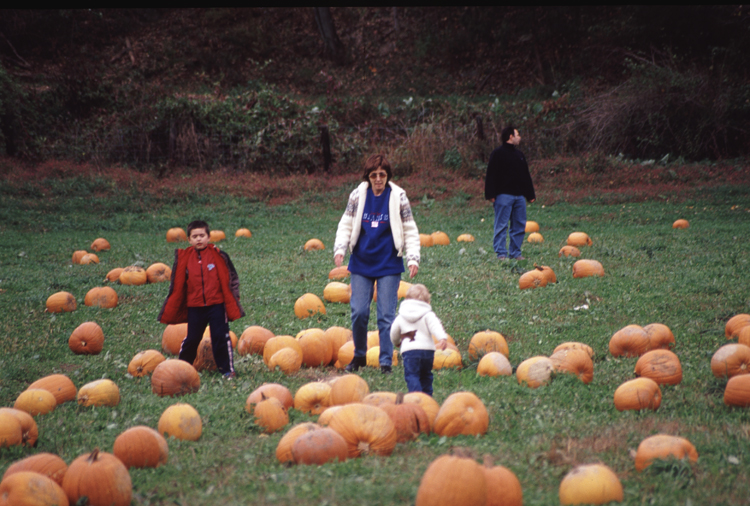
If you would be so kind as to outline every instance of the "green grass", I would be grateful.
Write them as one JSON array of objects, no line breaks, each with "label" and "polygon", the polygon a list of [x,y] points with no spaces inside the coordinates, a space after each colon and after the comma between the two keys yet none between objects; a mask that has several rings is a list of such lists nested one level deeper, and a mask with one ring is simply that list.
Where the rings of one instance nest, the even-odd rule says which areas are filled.
[{"label": "green grass", "polygon": [[[214,373],[202,373],[200,392],[179,399],[161,398],[151,393],[149,380],[128,377],[127,364],[140,349],[159,348],[164,327],[155,320],[167,291],[167,285],[115,286],[121,300],[117,309],[105,310],[83,306],[83,297],[90,288],[101,285],[108,270],[136,263],[172,262],[175,245],[165,242],[165,231],[200,216],[229,237],[218,245],[230,254],[239,273],[246,317],[229,325],[238,337],[247,325],[262,325],[277,334],[294,334],[307,327],[350,326],[348,305],[327,304],[327,315],[300,321],[293,315],[294,300],[307,291],[321,296],[331,267],[334,234],[349,188],[328,196],[302,197],[295,203],[271,208],[234,198],[190,195],[186,200],[138,196],[133,188],[109,197],[96,197],[101,188],[84,189],[82,199],[61,185],[52,196],[0,192],[0,346],[0,406],[10,406],[30,382],[57,371],[67,374],[78,387],[105,376],[116,381],[123,399],[116,408],[82,408],[70,402],[37,419],[40,435],[37,448],[0,448],[0,473],[16,460],[37,452],[55,452],[68,461],[96,447],[109,452],[118,433],[133,425],[155,426],[162,411],[175,402],[189,402],[201,413],[205,430],[199,442],[169,441],[169,463],[157,469],[132,469],[134,504],[321,504],[413,504],[422,473],[433,459],[457,446],[470,448],[479,458],[486,453],[516,473],[523,487],[525,505],[557,504],[560,479],[577,463],[604,462],[619,475],[625,490],[624,504],[747,504],[750,493],[750,413],[723,405],[724,381],[713,378],[709,365],[712,354],[725,343],[724,324],[735,313],[749,313],[750,212],[734,205],[749,201],[750,188],[734,188],[730,197],[717,191],[691,202],[530,205],[528,218],[539,222],[545,243],[524,245],[525,263],[492,262],[492,208],[467,206],[466,199],[434,201],[410,194],[420,232],[446,231],[453,241],[460,233],[472,233],[477,241],[424,249],[417,279],[432,291],[433,307],[465,355],[472,333],[489,328],[507,337],[513,366],[534,355],[549,355],[563,341],[584,341],[596,351],[594,381],[588,385],[563,374],[537,391],[518,385],[514,378],[483,378],[468,360],[462,371],[439,371],[435,376],[435,399],[441,403],[452,391],[471,390],[483,400],[491,414],[489,432],[481,437],[444,438],[433,435],[399,446],[389,458],[371,457],[318,467],[285,467],[276,462],[275,448],[283,433],[263,435],[243,408],[248,394],[263,382],[279,382],[293,391],[307,382],[340,373],[333,369],[307,369],[289,377],[267,370],[258,357],[236,357],[238,380],[227,384]],[[634,359],[615,359],[608,354],[609,337],[627,324],[665,323],[674,331],[684,374],[682,384],[662,387],[663,401],[657,412],[617,412],[612,400],[615,387],[633,377]],[[695,466],[671,460],[636,473],[631,453],[644,437],[661,432],[687,437],[701,455]],[[582,255],[602,262],[607,274],[602,278],[572,279],[572,260],[557,255],[569,232],[586,231],[595,242]],[[73,356],[66,341],[74,328],[84,321],[97,321],[105,331],[105,350],[98,356]],[[534,290],[518,290],[518,277],[535,263],[552,266],[559,283]],[[113,250],[100,254],[100,265],[70,265],[73,250],[86,249],[96,237],[107,237]],[[362,372],[372,391],[404,391],[403,368],[386,378],[372,369]],[[45,298],[61,289],[75,294],[80,306],[73,313],[45,314]],[[303,253],[302,245],[313,236],[322,239],[328,250]],[[671,223],[683,217],[692,223],[688,230],[672,230]],[[291,409],[289,425],[313,418]],[[252,239],[234,239],[234,230],[248,226]]]}]

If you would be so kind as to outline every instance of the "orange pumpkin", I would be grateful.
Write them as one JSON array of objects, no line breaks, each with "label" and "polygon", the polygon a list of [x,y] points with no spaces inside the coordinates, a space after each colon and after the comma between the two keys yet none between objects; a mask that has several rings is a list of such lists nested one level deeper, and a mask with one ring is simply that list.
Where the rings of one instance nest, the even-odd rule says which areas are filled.
[{"label": "orange pumpkin", "polygon": [[152,392],[160,396],[179,396],[199,391],[200,386],[200,376],[193,366],[187,362],[177,359],[167,359],[156,366],[151,376]]},{"label": "orange pumpkin", "polygon": [[90,247],[94,252],[105,251],[109,251],[111,247],[109,242],[103,238],[96,238],[92,243]]},{"label": "orange pumpkin", "polygon": [[468,353],[470,360],[477,360],[487,353],[494,352],[502,353],[505,357],[509,357],[509,348],[506,339],[501,333],[487,329],[487,330],[478,332],[473,335],[468,346]]},{"label": "orange pumpkin", "polygon": [[643,328],[649,339],[649,349],[671,349],[675,344],[675,338],[671,330],[668,326],[660,323],[654,323],[644,326]]},{"label": "orange pumpkin", "polygon": [[324,250],[325,247],[322,241],[316,238],[308,240],[305,244],[303,248],[305,251]]},{"label": "orange pumpkin", "polygon": [[750,325],[746,325],[740,329],[737,335],[738,339],[738,343],[750,346]]},{"label": "orange pumpkin", "polygon": [[557,372],[562,372],[571,373],[577,376],[584,384],[588,384],[593,380],[594,370],[594,366],[593,361],[587,351],[579,348],[571,348],[557,351],[550,356],[550,360]]},{"label": "orange pumpkin", "polygon": [[[379,368],[380,366],[380,346],[373,346],[367,350],[366,357],[366,364],[368,367]],[[392,356],[392,366],[398,366],[398,351],[394,349]]]},{"label": "orange pumpkin", "polygon": [[330,399],[331,406],[355,403],[360,403],[370,391],[367,382],[359,376],[354,374],[345,374],[336,379],[331,386]]},{"label": "orange pumpkin", "polygon": [[522,385],[524,384],[532,388],[537,388],[548,383],[551,379],[554,368],[554,364],[549,358],[542,356],[536,356],[525,360],[518,365],[516,373],[518,383]]},{"label": "orange pumpkin", "polygon": [[182,242],[188,240],[187,236],[184,230],[178,227],[174,227],[169,229],[166,234],[166,238],[167,242]]},{"label": "orange pumpkin", "polygon": [[274,336],[273,332],[260,326],[255,325],[246,328],[241,335],[238,344],[237,351],[242,356],[250,354],[262,355],[266,342]]},{"label": "orange pumpkin", "polygon": [[386,412],[393,422],[397,433],[397,442],[402,443],[415,439],[422,433],[429,434],[430,430],[430,422],[424,410],[417,404],[403,402],[404,394],[398,392],[394,403],[384,403],[379,406]]},{"label": "orange pumpkin", "polygon": [[120,402],[120,395],[119,388],[112,380],[106,379],[101,379],[86,384],[81,387],[78,392],[77,399],[78,404],[82,406],[117,406]]},{"label": "orange pumpkin", "polygon": [[110,287],[95,287],[88,291],[83,302],[87,306],[94,306],[104,308],[115,308],[118,304],[118,296],[115,290]]},{"label": "orange pumpkin", "polygon": [[4,481],[8,477],[13,474],[19,472],[32,472],[40,474],[51,479],[61,487],[63,479],[68,467],[64,460],[56,454],[42,452],[22,459],[15,462],[8,467],[0,481]]},{"label": "orange pumpkin", "polygon": [[131,360],[128,366],[128,373],[134,377],[142,377],[151,374],[158,365],[167,359],[158,350],[145,350],[136,354]]},{"label": "orange pumpkin", "polygon": [[662,396],[659,386],[654,380],[645,377],[642,377],[627,381],[619,386],[614,393],[614,403],[617,411],[650,409],[655,410],[660,406]]},{"label": "orange pumpkin", "polygon": [[581,349],[587,352],[588,355],[593,359],[595,354],[593,348],[583,343],[577,342],[564,342],[559,345],[553,350],[553,354],[557,352],[562,350],[573,349]]},{"label": "orange pumpkin", "polygon": [[595,276],[603,277],[605,274],[602,264],[595,260],[577,260],[573,266],[573,278],[581,278]]},{"label": "orange pumpkin", "polygon": [[434,422],[440,409],[440,405],[433,397],[422,392],[411,392],[404,395],[404,403],[413,403],[419,405],[425,412],[430,423],[430,430],[434,432]]},{"label": "orange pumpkin", "polygon": [[372,392],[367,395],[362,401],[363,403],[381,407],[384,404],[393,404],[396,402],[397,394],[392,392],[379,391],[381,392]]},{"label": "orange pumpkin", "polygon": [[452,368],[461,369],[463,365],[461,355],[458,350],[449,347],[444,350],[436,350],[434,355],[433,366],[433,370],[448,369]]},{"label": "orange pumpkin", "polygon": [[294,395],[294,408],[303,412],[314,415],[318,415],[328,407],[330,406],[330,399],[331,385],[323,382],[311,382],[300,387]]},{"label": "orange pumpkin", "polygon": [[154,468],[167,463],[168,459],[168,446],[164,437],[157,431],[150,427],[144,426],[134,426],[120,433],[115,440],[113,448],[113,454],[122,461],[125,466],[129,468],[134,467],[139,468],[150,467]]},{"label": "orange pumpkin", "polygon": [[351,286],[344,283],[334,281],[327,284],[323,291],[324,299],[329,302],[350,304],[351,294]]},{"label": "orange pumpkin", "polygon": [[460,435],[481,435],[486,433],[489,425],[489,415],[483,402],[473,392],[454,392],[442,404],[434,422],[434,432],[439,435],[450,437]]},{"label": "orange pumpkin", "polygon": [[63,479],[62,487],[67,495],[70,503],[76,504],[82,496],[88,497],[88,505],[105,504],[109,506],[129,506],[132,499],[132,483],[128,470],[122,462],[115,456],[95,449],[92,453],[79,456],[71,462]]},{"label": "orange pumpkin", "polygon": [[515,474],[509,469],[500,465],[493,465],[491,458],[487,455],[485,455],[483,469],[487,486],[487,506],[523,506],[523,494],[520,482]]},{"label": "orange pumpkin", "polygon": [[566,245],[559,250],[558,257],[580,257],[581,253],[579,249],[574,246]]},{"label": "orange pumpkin", "polygon": [[750,406],[750,375],[746,374],[732,376],[727,383],[724,394],[724,404],[731,406],[746,407]]},{"label": "orange pumpkin", "polygon": [[530,243],[543,243],[544,239],[542,235],[538,232],[534,232],[528,235],[527,241]]},{"label": "orange pumpkin", "polygon": [[154,283],[165,282],[170,281],[172,273],[171,268],[167,265],[161,262],[157,262],[149,266],[146,270],[147,279],[148,283]]},{"label": "orange pumpkin", "polygon": [[508,376],[512,375],[512,367],[506,356],[498,352],[493,351],[484,355],[480,360],[477,366],[477,374],[481,376]]},{"label": "orange pumpkin", "polygon": [[275,336],[267,340],[263,350],[263,359],[265,364],[268,365],[272,356],[278,351],[284,348],[291,348],[297,352],[301,359],[303,355],[302,347],[294,337],[287,335],[278,335],[280,336]]},{"label": "orange pumpkin", "polygon": [[475,240],[474,236],[470,234],[466,233],[467,234],[462,234],[457,237],[456,241],[459,242],[474,242]]},{"label": "orange pumpkin", "polygon": [[295,315],[300,319],[311,317],[319,313],[325,315],[326,313],[326,309],[321,300],[315,295],[311,293],[307,293],[297,299],[294,306]]},{"label": "orange pumpkin", "polygon": [[226,234],[221,230],[211,230],[209,234],[209,242],[214,243],[219,242],[226,239]]},{"label": "orange pumpkin", "polygon": [[0,414],[0,448],[21,445],[23,441],[23,433],[21,423],[17,417],[8,412],[2,411]]},{"label": "orange pumpkin", "polygon": [[348,445],[342,436],[331,428],[323,428],[319,430],[309,431],[298,436],[292,446],[292,454],[294,462],[298,464],[315,465],[321,465],[330,462],[338,461],[343,463],[348,457]]},{"label": "orange pumpkin", "polygon": [[183,323],[179,324],[173,324],[167,325],[162,334],[162,350],[173,355],[178,355],[183,341],[187,335],[187,323]]},{"label": "orange pumpkin", "polygon": [[337,355],[337,359],[335,363],[335,367],[341,369],[345,368],[352,360],[355,352],[355,349],[353,341],[348,341],[341,346],[338,351]]},{"label": "orange pumpkin", "polygon": [[246,401],[246,411],[252,414],[254,410],[254,406],[262,400],[264,396],[267,398],[274,397],[280,400],[285,409],[288,409],[294,406],[294,400],[291,393],[287,387],[277,383],[265,383],[254,390],[248,397]]},{"label": "orange pumpkin", "polygon": [[78,250],[73,253],[72,258],[72,262],[75,266],[75,264],[80,264],[81,259],[86,255],[89,253],[85,250]]},{"label": "orange pumpkin", "polygon": [[296,373],[301,368],[302,362],[302,356],[299,352],[292,348],[287,347],[281,349],[272,355],[269,360],[268,365],[269,370],[273,371],[278,367],[284,374],[288,375]]},{"label": "orange pumpkin", "polygon": [[61,291],[49,296],[46,302],[46,311],[52,313],[71,312],[77,309],[77,304],[74,296],[68,292]]},{"label": "orange pumpkin", "polygon": [[430,463],[422,477],[417,492],[415,506],[488,506],[488,492],[485,474],[478,463],[470,458],[448,455],[442,455]]},{"label": "orange pumpkin", "polygon": [[112,269],[108,272],[105,278],[107,282],[115,282],[119,281],[119,277],[122,272],[123,272],[124,268],[118,268],[120,267]]},{"label": "orange pumpkin", "polygon": [[635,375],[652,379],[658,384],[669,384],[673,385],[681,383],[682,377],[682,370],[680,361],[677,355],[671,351],[663,349],[659,349],[649,351],[642,355],[638,360],[635,367]]},{"label": "orange pumpkin", "polygon": [[436,231],[431,234],[433,245],[450,245],[450,240],[447,234],[441,231]]},{"label": "orange pumpkin", "polygon": [[324,334],[331,346],[332,352],[331,363],[335,363],[338,359],[339,351],[341,347],[348,341],[352,341],[353,337],[352,331],[343,327],[335,326],[325,330]]},{"label": "orange pumpkin", "polygon": [[294,458],[292,452],[293,445],[297,438],[309,432],[319,430],[324,428],[317,424],[310,422],[303,422],[295,425],[280,439],[276,449],[276,458],[281,464],[294,462]]},{"label": "orange pumpkin", "polygon": [[635,458],[635,467],[637,471],[641,471],[648,467],[657,459],[664,459],[670,456],[680,459],[688,458],[692,462],[697,462],[698,454],[695,448],[687,439],[675,436],[659,434],[646,438],[639,444]]},{"label": "orange pumpkin", "polygon": [[202,420],[197,410],[191,405],[184,403],[177,403],[167,408],[160,417],[158,423],[158,432],[163,435],[167,436],[171,436],[182,440],[197,441],[202,434]]},{"label": "orange pumpkin", "polygon": [[675,229],[684,229],[689,228],[689,224],[688,220],[682,219],[678,219],[673,223],[672,228]]},{"label": "orange pumpkin", "polygon": [[39,473],[31,471],[20,471],[10,475],[0,483],[0,504],[11,506],[69,506],[69,501],[63,488],[53,480]]},{"label": "orange pumpkin", "polygon": [[[360,403],[353,403],[342,406],[334,412],[328,422],[328,426],[342,436],[348,445],[348,456],[354,458],[371,454],[387,456],[393,452],[397,441],[397,432],[391,419],[385,411],[378,407]],[[341,379],[334,383],[335,386]]]},{"label": "orange pumpkin", "polygon": [[650,341],[647,333],[639,325],[629,325],[615,332],[611,338],[609,344],[609,350],[613,357],[618,357],[622,356],[629,357],[633,357],[642,355],[650,349]]},{"label": "orange pumpkin", "polygon": [[520,276],[519,281],[519,288],[523,290],[526,289],[533,289],[539,287],[545,287],[548,282],[547,276],[543,273],[542,269],[535,269],[527,272]]},{"label": "orange pumpkin", "polygon": [[419,236],[420,242],[420,246],[423,247],[429,247],[433,246],[434,241],[432,235],[420,233]]},{"label": "orange pumpkin", "polygon": [[79,264],[83,265],[96,264],[100,263],[100,261],[97,255],[93,253],[88,253],[82,257],[79,262]]},{"label": "orange pumpkin", "polygon": [[104,337],[103,332],[100,326],[94,322],[84,322],[74,330],[69,339],[69,347],[73,353],[78,354],[97,355],[103,350]]},{"label": "orange pumpkin", "polygon": [[217,365],[214,358],[212,348],[212,343],[210,335],[203,337],[199,343],[195,359],[193,362],[193,366],[198,372],[207,371],[217,371]]},{"label": "orange pumpkin", "polygon": [[587,465],[580,465],[571,470],[562,480],[559,489],[560,505],[595,504],[607,504],[613,501],[622,502],[623,498],[623,490],[622,485],[618,477],[610,468],[603,464],[591,464]]},{"label": "orange pumpkin", "polygon": [[587,234],[583,232],[573,232],[568,236],[567,241],[567,245],[572,246],[578,247],[583,246],[590,246],[594,243]]},{"label": "orange pumpkin", "polygon": [[262,428],[264,433],[270,434],[279,430],[288,424],[289,420],[287,412],[280,400],[274,397],[263,399],[255,405],[253,412],[255,420],[255,424]]},{"label": "orange pumpkin", "polygon": [[43,389],[27,389],[19,394],[14,403],[14,408],[26,412],[32,416],[43,415],[48,413],[55,409],[57,405],[54,395],[48,391]]},{"label": "orange pumpkin", "polygon": [[528,220],[525,225],[525,233],[530,233],[537,232],[541,231],[538,223],[534,221]]},{"label": "orange pumpkin", "polygon": [[744,344],[735,343],[731,343],[721,347],[714,354],[711,360],[711,369],[713,374],[718,378],[730,378],[737,375],[750,373],[750,347]]},{"label": "orange pumpkin", "polygon": [[350,276],[350,271],[348,270],[348,266],[343,265],[338,267],[333,268],[329,273],[328,278],[332,280],[338,280],[345,279]]},{"label": "orange pumpkin", "polygon": [[730,318],[727,322],[725,326],[725,336],[729,339],[733,338],[738,336],[739,332],[745,327],[750,325],[750,314],[746,314],[738,314]]},{"label": "orange pumpkin", "polygon": [[[0,413],[9,414],[17,420],[20,426],[21,432],[21,440],[19,444],[31,447],[35,446],[38,439],[38,427],[32,415],[29,413],[20,409],[0,407]],[[16,434],[12,422],[6,421],[10,425],[11,433]],[[5,430],[0,430],[0,432],[5,432]],[[2,446],[2,442],[0,442],[0,446]]]},{"label": "orange pumpkin", "polygon": [[137,266],[131,266],[124,268],[119,277],[118,280],[122,285],[132,285],[137,286],[146,284],[148,281],[148,276],[144,268]]},{"label": "orange pumpkin", "polygon": [[252,234],[250,230],[246,228],[239,228],[235,233],[235,237],[240,237],[251,238]]},{"label": "orange pumpkin", "polygon": [[52,393],[55,398],[58,405],[75,399],[77,394],[77,390],[70,378],[62,374],[52,374],[39,379],[29,385],[27,389],[42,389],[47,390]]}]

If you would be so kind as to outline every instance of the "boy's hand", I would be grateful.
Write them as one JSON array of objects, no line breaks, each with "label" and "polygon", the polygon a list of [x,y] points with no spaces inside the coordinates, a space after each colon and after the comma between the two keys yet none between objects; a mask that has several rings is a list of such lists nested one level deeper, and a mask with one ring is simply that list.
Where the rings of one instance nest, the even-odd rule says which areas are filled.
[{"label": "boy's hand", "polygon": [[416,332],[416,330],[414,330],[409,332],[401,334],[402,341],[410,339],[414,340]]},{"label": "boy's hand", "polygon": [[447,347],[447,341],[446,339],[442,339],[436,344],[436,348],[437,348],[442,351],[443,349],[444,351]]}]

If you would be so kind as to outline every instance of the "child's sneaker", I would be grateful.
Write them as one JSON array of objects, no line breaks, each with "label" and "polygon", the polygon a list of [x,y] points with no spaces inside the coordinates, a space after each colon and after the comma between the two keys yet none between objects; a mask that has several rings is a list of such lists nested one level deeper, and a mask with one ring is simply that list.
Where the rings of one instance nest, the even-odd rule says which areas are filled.
[{"label": "child's sneaker", "polygon": [[224,379],[229,380],[227,381],[235,379],[236,376],[234,372],[228,372],[223,375]]}]

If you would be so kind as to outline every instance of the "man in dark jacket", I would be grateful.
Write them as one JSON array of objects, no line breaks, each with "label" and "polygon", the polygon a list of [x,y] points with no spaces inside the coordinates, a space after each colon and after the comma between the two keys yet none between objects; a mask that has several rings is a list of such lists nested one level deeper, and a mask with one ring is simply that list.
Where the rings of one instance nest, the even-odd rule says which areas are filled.
[{"label": "man in dark jacket", "polygon": [[[517,147],[520,143],[521,138],[514,126],[507,126],[501,133],[502,145],[492,152],[488,164],[485,183],[485,198],[493,203],[495,213],[493,246],[498,259],[505,260],[509,257],[523,261],[521,250],[525,232],[526,218],[526,200],[530,203],[535,201],[535,193],[525,156]],[[506,248],[506,233],[510,221],[510,249]]]}]

